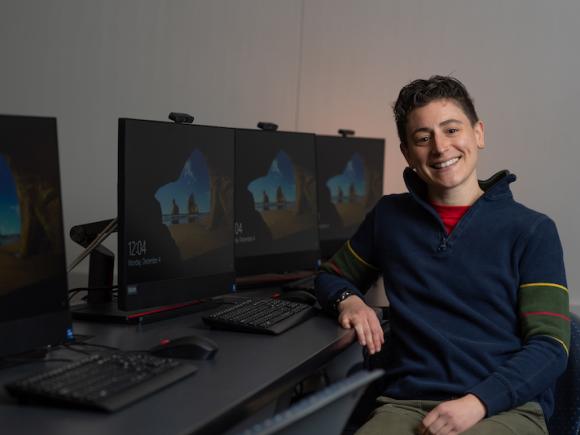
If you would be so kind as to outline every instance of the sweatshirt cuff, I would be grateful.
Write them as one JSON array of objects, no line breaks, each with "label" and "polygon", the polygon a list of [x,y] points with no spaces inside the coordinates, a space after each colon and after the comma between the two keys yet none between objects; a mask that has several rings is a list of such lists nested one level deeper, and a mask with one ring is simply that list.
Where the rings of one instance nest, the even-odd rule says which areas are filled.
[{"label": "sweatshirt cuff", "polygon": [[315,286],[316,290],[316,295],[322,308],[329,313],[336,314],[336,311],[334,305],[336,301],[342,293],[347,290],[360,297],[364,300],[364,295],[351,283],[349,281],[326,272],[322,272],[317,275]]},{"label": "sweatshirt cuff", "polygon": [[511,408],[513,401],[511,396],[509,387],[501,379],[496,373],[486,379],[482,382],[466,392],[476,395],[486,408],[486,417],[490,417]]}]

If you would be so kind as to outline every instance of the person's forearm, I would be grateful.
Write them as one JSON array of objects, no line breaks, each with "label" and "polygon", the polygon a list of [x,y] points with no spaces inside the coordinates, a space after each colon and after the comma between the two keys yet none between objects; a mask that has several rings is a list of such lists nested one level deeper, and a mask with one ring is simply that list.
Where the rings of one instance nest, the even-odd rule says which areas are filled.
[{"label": "person's forearm", "polygon": [[478,397],[485,405],[488,417],[509,409],[516,407],[533,399],[552,385],[565,369],[567,362],[567,355],[560,343],[548,337],[538,337],[533,338],[516,354],[486,379],[468,391]]}]

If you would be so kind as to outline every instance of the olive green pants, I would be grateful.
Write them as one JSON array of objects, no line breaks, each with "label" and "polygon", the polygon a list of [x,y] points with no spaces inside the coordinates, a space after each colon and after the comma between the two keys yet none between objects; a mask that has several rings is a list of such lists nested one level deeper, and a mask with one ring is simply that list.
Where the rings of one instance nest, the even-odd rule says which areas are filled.
[{"label": "olive green pants", "polygon": [[[382,396],[377,399],[379,405],[373,412],[370,419],[357,431],[355,435],[377,435],[381,434],[406,435],[416,435],[421,422],[426,415],[441,402],[437,401],[415,400],[397,400]],[[542,409],[537,402],[529,402],[521,406],[485,419],[463,433],[470,435],[547,435],[548,433]]]}]

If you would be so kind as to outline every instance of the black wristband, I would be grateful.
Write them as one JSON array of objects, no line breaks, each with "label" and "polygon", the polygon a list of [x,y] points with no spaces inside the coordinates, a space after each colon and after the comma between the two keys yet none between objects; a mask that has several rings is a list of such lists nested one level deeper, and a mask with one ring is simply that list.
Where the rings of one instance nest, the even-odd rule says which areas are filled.
[{"label": "black wristband", "polygon": [[347,290],[345,289],[336,300],[334,303],[333,307],[335,311],[338,311],[338,308],[339,304],[349,297],[355,295],[355,293],[349,290]]}]

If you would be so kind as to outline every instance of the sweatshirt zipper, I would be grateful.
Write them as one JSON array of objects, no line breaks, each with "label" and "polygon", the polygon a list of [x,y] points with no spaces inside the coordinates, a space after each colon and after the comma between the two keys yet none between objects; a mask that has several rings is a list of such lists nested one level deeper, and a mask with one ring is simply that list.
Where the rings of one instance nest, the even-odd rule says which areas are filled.
[{"label": "sweatshirt zipper", "polygon": [[447,243],[449,236],[446,236],[445,233],[442,237],[438,250],[439,251],[441,252],[446,251],[447,247]]}]

